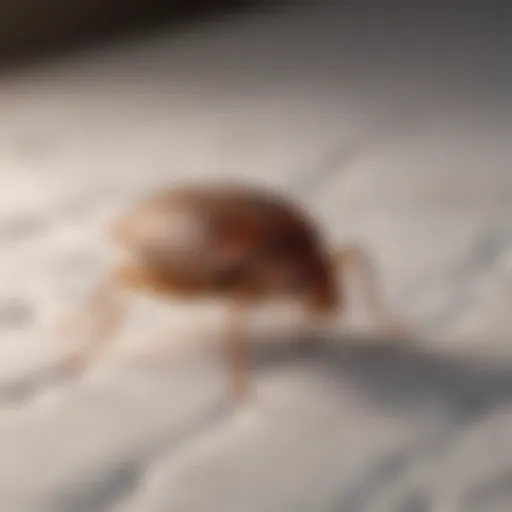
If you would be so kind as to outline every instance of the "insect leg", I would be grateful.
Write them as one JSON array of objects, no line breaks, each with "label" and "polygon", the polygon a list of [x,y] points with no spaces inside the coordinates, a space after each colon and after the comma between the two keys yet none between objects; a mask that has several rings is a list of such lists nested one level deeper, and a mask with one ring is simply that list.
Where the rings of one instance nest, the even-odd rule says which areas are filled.
[{"label": "insect leg", "polygon": [[225,347],[230,393],[232,399],[237,402],[244,402],[250,393],[249,362],[249,349],[246,336],[245,327],[245,320],[248,304],[240,300],[236,300],[231,304],[230,313],[230,320],[229,331],[225,343]]},{"label": "insect leg", "polygon": [[333,264],[340,269],[342,273],[349,272],[357,272],[359,278],[361,283],[365,302],[367,309],[374,321],[383,326],[389,332],[402,337],[410,337],[409,330],[404,321],[397,318],[391,313],[385,303],[382,292],[382,287],[379,280],[373,260],[367,251],[360,246],[352,244],[338,247],[332,254]]},{"label": "insect leg", "polygon": [[[127,314],[127,304],[125,298],[121,295],[122,290],[113,273],[105,279],[89,298],[82,312],[83,319],[92,318],[96,321],[93,333],[93,342],[77,353],[66,359],[64,363],[64,370],[71,374],[77,374],[85,370],[96,359],[100,356],[111,341],[116,330],[120,325]],[[71,320],[66,322],[62,327],[61,334],[74,330],[75,332],[81,330],[76,321]]]}]

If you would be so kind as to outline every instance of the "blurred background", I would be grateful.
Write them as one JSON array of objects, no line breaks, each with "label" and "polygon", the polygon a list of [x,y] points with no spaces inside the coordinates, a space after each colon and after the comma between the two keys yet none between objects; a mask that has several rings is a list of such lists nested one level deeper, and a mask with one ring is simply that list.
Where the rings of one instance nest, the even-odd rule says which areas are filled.
[{"label": "blurred background", "polygon": [[73,45],[88,43],[101,38],[106,39],[155,26],[159,24],[183,23],[187,20],[208,17],[226,9],[235,9],[248,3],[244,1],[223,1],[217,2],[205,0],[175,1],[152,0],[144,3],[135,1],[122,2],[118,1],[107,1],[43,2],[30,0],[18,2],[7,0],[1,3],[2,22],[1,31],[1,54],[3,58],[18,59],[25,57],[41,57],[46,54],[64,49],[68,49]]},{"label": "blurred background", "polygon": [[[512,216],[512,111],[511,7],[504,2],[311,1],[101,0],[0,0],[0,454],[0,512],[198,511],[223,512],[345,512],[510,511],[512,504],[512,379],[511,374]],[[238,410],[226,403],[224,366],[220,353],[227,314],[221,304],[169,304],[150,297],[135,297],[133,311],[105,356],[88,374],[74,380],[59,373],[61,360],[89,340],[86,328],[62,339],[54,334],[57,321],[75,311],[109,266],[114,252],[105,236],[106,222],[141,196],[174,184],[220,179],[268,185],[303,203],[316,217],[329,245],[355,240],[373,253],[387,304],[414,329],[415,339],[401,344],[381,336],[366,314],[354,285],[347,314],[306,349],[296,342],[303,335],[300,311],[268,309],[251,320],[255,399]]]}]

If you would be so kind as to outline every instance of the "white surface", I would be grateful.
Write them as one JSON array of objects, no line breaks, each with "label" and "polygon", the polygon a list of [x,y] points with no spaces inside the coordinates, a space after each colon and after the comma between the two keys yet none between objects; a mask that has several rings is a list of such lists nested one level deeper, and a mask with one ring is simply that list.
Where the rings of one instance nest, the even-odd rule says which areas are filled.
[{"label": "white surface", "polygon": [[[3,79],[0,85],[0,285],[0,378],[3,398],[0,419],[0,510],[8,512],[113,511],[266,511],[510,511],[512,466],[509,355],[511,280],[512,149],[511,78],[506,26],[485,32],[486,19],[477,13],[464,22],[456,9],[446,7],[435,14],[376,12],[365,19],[362,12],[319,3],[205,26],[173,37],[166,33],[82,55]],[[108,359],[90,378],[75,382],[52,380],[51,367],[73,344],[52,340],[47,328],[95,282],[108,254],[103,238],[104,221],[118,208],[157,186],[185,179],[235,178],[275,185],[304,200],[316,212],[332,242],[358,239],[374,251],[391,307],[417,325],[422,351],[325,346],[308,356],[287,348],[266,349],[255,371],[258,397],[250,407],[236,412],[223,408],[222,366],[203,362],[200,349],[166,367],[123,366],[122,360],[141,361],[139,350],[152,353],[151,339],[173,348],[214,346],[223,322],[219,311],[141,300]],[[498,365],[487,368],[477,361],[481,356]]]}]

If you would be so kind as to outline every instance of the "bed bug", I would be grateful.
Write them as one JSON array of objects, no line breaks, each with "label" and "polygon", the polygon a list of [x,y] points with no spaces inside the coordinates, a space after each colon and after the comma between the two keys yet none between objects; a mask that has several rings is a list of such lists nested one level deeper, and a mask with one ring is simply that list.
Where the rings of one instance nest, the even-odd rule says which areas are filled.
[{"label": "bed bug", "polygon": [[82,371],[102,353],[113,331],[120,323],[127,311],[112,299],[111,292],[120,289],[159,295],[171,299],[201,299],[209,297],[226,300],[231,310],[229,330],[224,338],[230,396],[237,400],[243,400],[250,395],[249,359],[244,320],[251,307],[266,300],[279,297],[297,299],[304,307],[306,317],[312,322],[324,319],[343,310],[345,303],[343,283],[340,287],[338,277],[357,267],[362,273],[365,295],[370,312],[375,319],[402,334],[406,333],[405,324],[395,320],[385,307],[378,287],[373,264],[367,252],[358,245],[346,245],[335,248],[328,247],[311,215],[292,200],[276,192],[248,186],[199,185],[172,189],[146,199],[114,221],[110,228],[110,239],[130,255],[130,261],[113,267],[103,287],[93,299],[92,304],[103,317],[102,332],[88,348],[70,360],[69,365],[73,372]]}]

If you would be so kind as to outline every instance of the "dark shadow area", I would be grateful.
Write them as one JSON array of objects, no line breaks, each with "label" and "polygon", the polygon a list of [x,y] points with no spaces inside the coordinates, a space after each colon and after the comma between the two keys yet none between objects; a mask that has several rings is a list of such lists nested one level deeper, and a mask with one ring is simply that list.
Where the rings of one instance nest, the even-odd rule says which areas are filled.
[{"label": "dark shadow area", "polygon": [[479,364],[473,362],[422,350],[412,343],[408,346],[407,341],[398,343],[391,340],[353,340],[320,338],[298,342],[276,343],[264,342],[254,347],[254,358],[257,371],[266,372],[280,365],[303,363],[311,364],[320,371],[332,373],[340,377],[339,383],[340,387],[348,383],[359,388],[373,401],[383,407],[401,409],[434,404],[447,413],[459,419],[484,414],[488,408],[512,399],[512,366],[508,363]]},{"label": "dark shadow area", "polygon": [[234,14],[267,4],[266,0],[150,0],[145,1],[135,0],[124,1],[120,0],[53,0],[45,2],[41,0],[26,0],[22,1],[2,0],[0,4],[0,72],[32,63],[48,57],[58,56],[86,48],[92,45],[105,44],[127,37],[143,36],[147,32],[164,26],[170,30],[183,29],[191,25],[215,18]]},{"label": "dark shadow area", "polygon": [[[364,512],[377,503],[390,487],[407,478],[408,473],[419,465],[437,461],[452,445],[470,425],[476,423],[492,409],[512,400],[512,373],[510,364],[481,364],[423,351],[411,345],[397,344],[390,340],[364,340],[364,346],[355,340],[329,339],[310,339],[303,343],[264,343],[254,351],[257,369],[264,372],[286,364],[308,364],[322,372],[334,373],[337,377],[333,385],[341,390],[345,386],[357,387],[376,407],[401,413],[428,407],[428,411],[445,418],[442,426],[419,438],[412,446],[404,446],[376,459],[370,467],[354,479],[350,487],[334,498],[328,510],[350,512]],[[478,483],[477,489],[470,488],[462,497],[467,510],[483,510],[486,504],[509,497],[510,470],[491,476],[488,481]],[[395,510],[407,512],[426,512],[432,509],[434,498],[430,489],[403,482],[404,492],[397,499]]]}]

